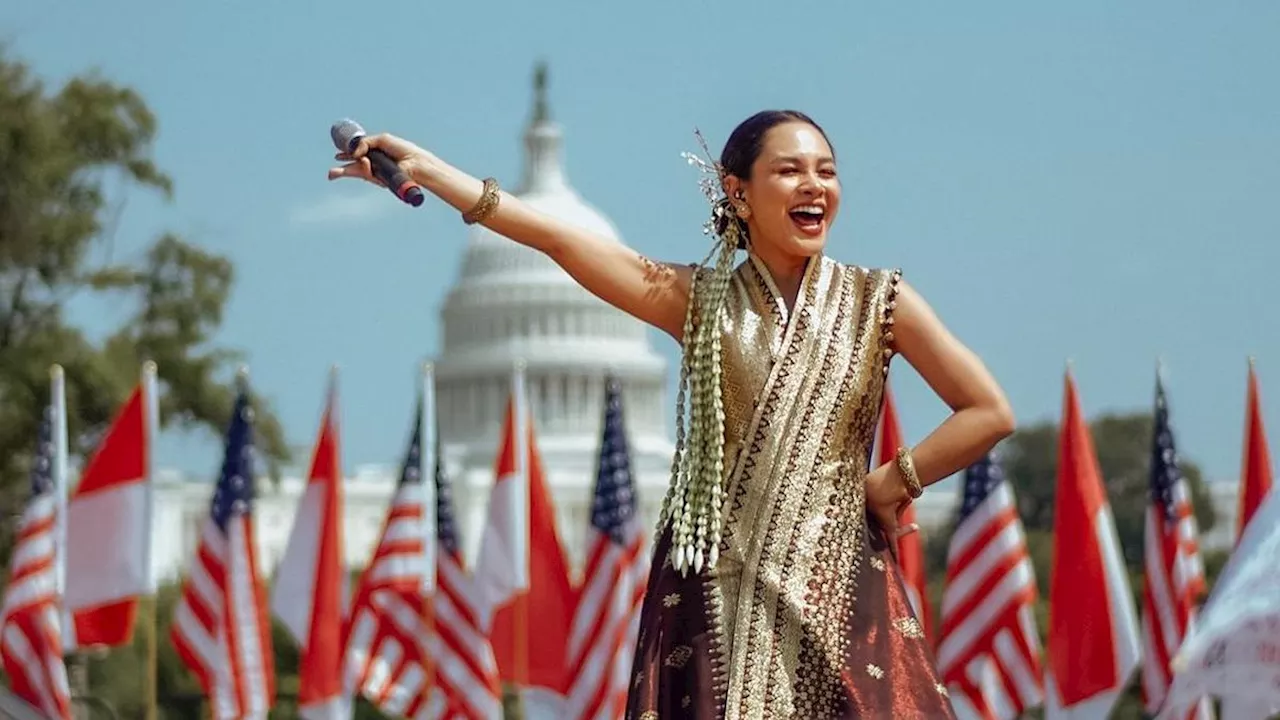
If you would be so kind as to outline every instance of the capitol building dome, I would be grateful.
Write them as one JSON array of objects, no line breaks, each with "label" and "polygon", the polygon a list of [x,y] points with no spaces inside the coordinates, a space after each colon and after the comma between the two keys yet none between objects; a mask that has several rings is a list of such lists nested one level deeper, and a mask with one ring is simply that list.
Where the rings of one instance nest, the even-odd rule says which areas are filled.
[{"label": "capitol building dome", "polygon": [[[519,361],[526,366],[526,388],[538,449],[559,516],[559,530],[575,565],[581,562],[603,417],[605,376],[611,374],[620,381],[642,515],[651,528],[666,489],[674,447],[667,432],[666,363],[651,345],[647,326],[584,290],[549,257],[478,226],[473,227],[458,277],[442,308],[442,348],[434,364],[441,439],[471,555],[479,543],[474,533],[482,526],[513,369]],[[511,193],[548,215],[621,241],[617,227],[570,186],[562,158],[563,134],[548,108],[546,67],[540,66],[535,73],[533,107],[524,134],[523,176]]]}]

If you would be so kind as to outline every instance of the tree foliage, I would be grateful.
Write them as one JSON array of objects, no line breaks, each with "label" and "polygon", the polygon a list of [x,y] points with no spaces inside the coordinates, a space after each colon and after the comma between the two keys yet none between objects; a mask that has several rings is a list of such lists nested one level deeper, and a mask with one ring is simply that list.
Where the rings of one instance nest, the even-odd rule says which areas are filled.
[{"label": "tree foliage", "polygon": [[[231,261],[164,233],[138,259],[110,262],[115,207],[109,198],[131,188],[172,196],[173,183],[150,156],[157,122],[140,95],[93,74],[73,78],[51,92],[24,63],[0,51],[0,255],[0,514],[8,520],[20,512],[27,495],[26,475],[41,413],[49,402],[50,366],[56,362],[65,368],[70,449],[73,461],[92,450],[111,418],[137,381],[145,359],[157,362],[161,422],[165,426],[193,429],[207,427],[220,434],[229,417],[233,398],[231,374],[241,355],[212,343],[235,279]],[[68,310],[69,301],[91,302],[115,298],[132,311],[118,319],[115,329],[79,327]],[[260,445],[272,469],[288,457],[281,428],[265,405],[258,401]],[[8,558],[12,522],[0,534],[0,561]]]}]

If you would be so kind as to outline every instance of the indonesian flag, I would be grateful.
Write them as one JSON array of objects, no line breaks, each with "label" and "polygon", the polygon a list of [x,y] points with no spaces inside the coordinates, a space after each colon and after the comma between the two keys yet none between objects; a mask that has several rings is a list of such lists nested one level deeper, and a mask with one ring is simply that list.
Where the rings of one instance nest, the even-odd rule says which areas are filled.
[{"label": "indonesian flag", "polygon": [[[910,601],[917,616],[923,627],[927,642],[935,642],[933,615],[927,596],[927,584],[923,543],[920,532],[914,532],[898,540],[898,562]],[[902,434],[893,397],[886,379],[883,396],[878,437],[877,465],[896,462],[896,451],[903,446]],[[907,526],[917,521],[913,503],[901,515],[899,521],[901,526]]]},{"label": "indonesian flag", "polygon": [[1063,417],[1060,435],[1053,536],[1046,680],[1046,719],[1072,718],[1089,719],[1107,717],[1140,661],[1138,624],[1132,594],[1090,433],[1083,417],[1073,378],[1066,374]]},{"label": "indonesian flag", "polygon": [[88,462],[79,484],[68,503],[65,610],[71,621],[65,624],[64,647],[68,654],[80,647],[126,645],[131,643],[139,598],[155,591],[150,569],[151,517],[152,489],[149,474],[149,454],[154,422],[154,366],[148,363],[141,383],[131,393]]},{"label": "indonesian flag", "polygon": [[[1247,528],[1269,494],[1273,483],[1273,470],[1262,413],[1259,386],[1253,358],[1249,360],[1242,468],[1239,490],[1236,545],[1238,551],[1244,539]],[[1242,720],[1268,716],[1266,703],[1245,697],[1245,693],[1224,693],[1221,698],[1221,720]]]},{"label": "indonesian flag", "polygon": [[1239,499],[1239,513],[1237,527],[1237,545],[1243,536],[1245,528],[1270,490],[1273,482],[1273,470],[1261,411],[1258,382],[1253,361],[1249,361],[1245,437]]},{"label": "indonesian flag", "polygon": [[343,679],[343,632],[346,579],[342,558],[344,544],[342,480],[336,412],[336,388],[332,383],[313,457],[306,489],[298,508],[291,534],[278,570],[272,600],[272,611],[283,623],[300,648],[298,704],[300,716],[306,720],[345,720],[352,717],[351,699],[345,689]]},{"label": "indonesian flag", "polygon": [[575,597],[564,554],[557,532],[554,508],[539,459],[524,392],[523,371],[517,370],[513,379],[513,392],[508,404],[480,552],[474,577],[476,598],[485,615],[484,619],[502,680],[519,686],[530,716],[559,711],[569,684],[566,656]]}]

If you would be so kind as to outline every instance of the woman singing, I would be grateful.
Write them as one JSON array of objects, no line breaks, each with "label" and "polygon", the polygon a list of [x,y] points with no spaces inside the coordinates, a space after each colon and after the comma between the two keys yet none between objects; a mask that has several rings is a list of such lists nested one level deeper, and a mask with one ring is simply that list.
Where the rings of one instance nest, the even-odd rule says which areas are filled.
[{"label": "woman singing", "polygon": [[[548,255],[590,292],[674,337],[683,347],[677,415],[677,450],[640,622],[627,714],[632,720],[783,718],[946,718],[953,712],[892,558],[897,537],[916,528],[899,528],[898,515],[929,485],[975,462],[1014,428],[1011,412],[1001,390],[977,357],[954,338],[898,271],[843,265],[822,254],[842,194],[834,153],[822,128],[796,111],[764,111],[745,120],[729,136],[718,163],[698,162],[710,177],[714,265],[689,266],[653,262],[625,246],[539,213],[487,180],[476,180],[409,142],[386,134],[368,138],[329,175],[374,181],[365,155],[371,147],[387,152],[412,179],[464,214],[464,218]],[[895,353],[911,364],[954,412],[915,448],[900,448],[894,462],[867,471],[885,376]]]}]

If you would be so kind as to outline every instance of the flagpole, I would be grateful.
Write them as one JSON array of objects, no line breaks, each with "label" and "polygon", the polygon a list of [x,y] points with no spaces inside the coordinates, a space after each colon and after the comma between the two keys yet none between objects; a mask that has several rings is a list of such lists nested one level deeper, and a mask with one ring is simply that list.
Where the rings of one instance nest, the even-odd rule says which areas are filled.
[{"label": "flagpole", "polygon": [[519,530],[515,535],[523,545],[520,562],[524,563],[525,582],[528,586],[516,599],[513,609],[513,624],[515,648],[515,673],[518,694],[528,683],[527,601],[532,581],[529,565],[530,541],[531,488],[532,483],[529,454],[529,422],[525,382],[526,363],[522,357],[516,361],[513,376],[513,399],[517,476],[520,484],[518,491],[523,494],[522,501],[516,506],[522,509]]},{"label": "flagpole", "polygon": [[67,438],[68,432],[66,412],[65,379],[63,368],[55,363],[50,369],[51,388],[50,399],[53,415],[52,439],[54,447],[53,465],[52,469],[55,488],[57,512],[55,522],[55,580],[60,616],[69,622],[69,614],[65,613],[64,595],[66,586],[66,559],[68,492],[67,469],[68,459]]},{"label": "flagpole", "polygon": [[157,384],[157,364],[149,360],[143,364],[142,377],[145,427],[144,440],[146,450],[145,463],[146,474],[144,516],[146,541],[143,545],[143,570],[146,578],[145,591],[150,618],[146,640],[147,664],[144,682],[145,701],[144,720],[156,720],[158,712],[158,591],[153,564],[155,471],[154,456],[154,446],[158,436],[159,418]]},{"label": "flagpole", "polygon": [[56,501],[54,563],[55,567],[55,592],[57,600],[60,640],[67,668],[69,688],[73,704],[77,698],[88,694],[87,657],[78,647],[67,656],[67,637],[74,632],[73,615],[67,611],[65,603],[66,574],[67,519],[69,495],[67,474],[68,456],[68,429],[65,390],[65,373],[62,367],[56,363],[50,366],[50,411],[52,415],[51,439],[53,444],[52,473]]},{"label": "flagpole", "polygon": [[419,460],[423,500],[423,537],[422,615],[426,630],[423,645],[423,662],[425,666],[427,695],[429,697],[436,680],[436,662],[430,650],[435,633],[433,602],[436,585],[436,504],[435,487],[437,467],[442,461],[437,452],[434,369],[432,363],[424,362],[421,369],[421,387],[419,413],[420,425],[418,429],[422,445]]}]

